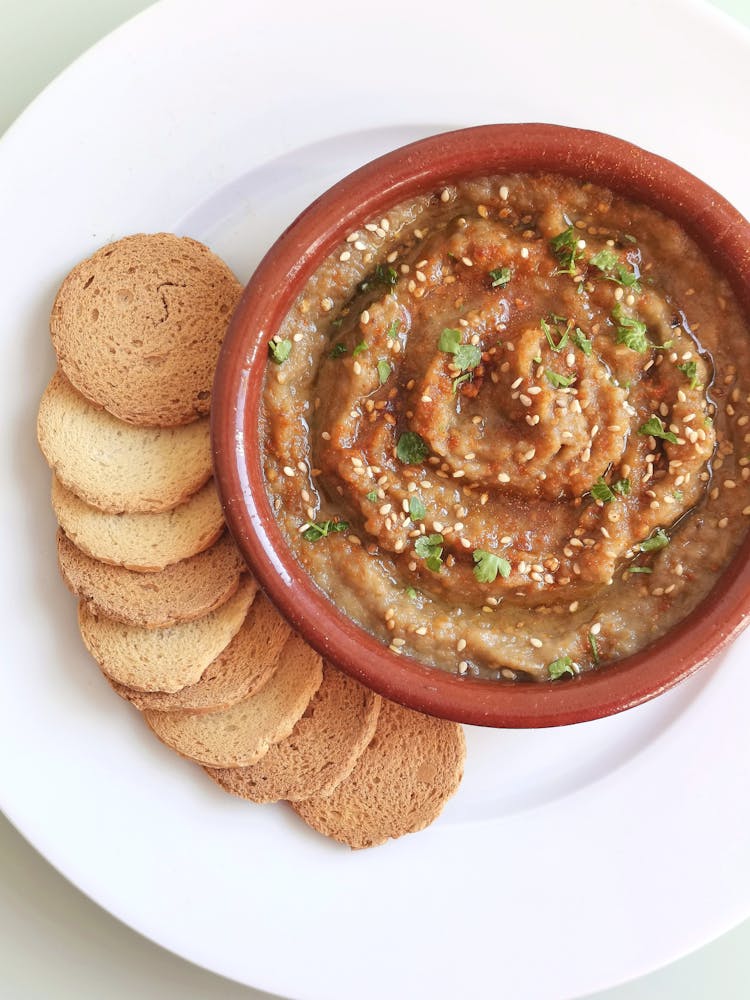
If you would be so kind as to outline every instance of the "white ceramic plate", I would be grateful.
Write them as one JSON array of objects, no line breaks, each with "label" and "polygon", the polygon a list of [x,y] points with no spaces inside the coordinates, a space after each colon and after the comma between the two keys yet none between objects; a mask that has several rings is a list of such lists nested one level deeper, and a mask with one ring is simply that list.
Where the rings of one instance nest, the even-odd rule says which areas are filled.
[{"label": "white ceramic plate", "polygon": [[60,871],[109,911],[164,946],[217,972],[288,997],[333,1000],[505,995],[515,999],[573,997],[636,976],[697,947],[750,914],[749,834],[750,638],[669,695],[622,716],[559,731],[523,732],[470,731],[467,778],[437,824],[425,832],[369,852],[350,853],[308,831],[285,806],[254,808],[223,794],[199,772],[154,741],[134,711],[114,697],[78,641],[73,603],[56,574],[48,472],[35,446],[36,403],[54,363],[45,327],[55,289],[69,267],[100,244],[133,231],[171,229],[205,240],[246,277],[274,237],[315,194],[373,155],[444,127],[495,121],[540,120],[604,129],[671,157],[716,187],[748,215],[746,94],[750,93],[750,36],[705,6],[683,2],[580,0],[574,5],[527,0],[518,5],[380,0],[368,8],[332,0],[290,5],[166,0],[123,27],[74,64],[31,107],[0,144],[0,308],[2,456],[0,594],[3,678],[0,735],[0,797],[11,821]]}]

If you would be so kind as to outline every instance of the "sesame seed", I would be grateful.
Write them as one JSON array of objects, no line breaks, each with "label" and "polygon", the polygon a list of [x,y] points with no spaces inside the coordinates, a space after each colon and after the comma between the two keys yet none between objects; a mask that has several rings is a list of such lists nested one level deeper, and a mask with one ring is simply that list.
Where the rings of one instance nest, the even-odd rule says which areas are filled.
[{"label": "sesame seed", "polygon": [[462,638],[458,640],[456,648],[458,652],[462,651],[466,648],[467,644],[466,639]]},{"label": "sesame seed", "polygon": [[463,264],[468,267],[472,267],[473,265],[473,261],[469,258],[465,256],[461,258]]},{"label": "sesame seed", "polygon": [[363,251],[367,249],[366,244],[360,240],[355,240],[354,245],[355,249],[359,251]]},{"label": "sesame seed", "polygon": [[342,262],[348,261],[351,257],[351,252],[347,250],[342,252],[339,256],[339,260]]},{"label": "sesame seed", "polygon": [[369,311],[364,309],[360,316],[360,321],[363,325],[367,325],[370,321],[370,315]]},{"label": "sesame seed", "polygon": [[527,462],[532,460],[536,453],[535,447],[531,447],[522,457],[523,461]]},{"label": "sesame seed", "polygon": [[535,648],[540,648],[543,646],[543,642],[539,639],[535,637],[530,637],[529,640],[530,644]]},{"label": "sesame seed", "polygon": [[499,194],[502,201],[507,201],[509,196],[509,188],[504,185],[499,188]]},{"label": "sesame seed", "polygon": [[718,527],[723,529],[723,528],[727,527],[728,523],[728,517],[725,516],[718,520]]},{"label": "sesame seed", "polygon": [[591,625],[590,630],[591,634],[595,636],[600,634],[601,628],[601,623],[597,622]]},{"label": "sesame seed", "polygon": [[441,193],[440,198],[441,202],[446,203],[450,200],[451,195],[449,189],[444,189]]},{"label": "sesame seed", "polygon": [[459,674],[466,674],[468,670],[468,661],[463,660],[458,663],[458,670]]},{"label": "sesame seed", "polygon": [[415,277],[419,282],[423,283],[427,281],[425,274],[420,270],[415,270]]},{"label": "sesame seed", "polygon": [[522,247],[520,252],[520,256],[524,259],[528,259],[529,255],[529,249],[526,247]]},{"label": "sesame seed", "polygon": [[285,466],[283,469],[284,474],[288,477],[295,477],[295,469],[289,466]]},{"label": "sesame seed", "polygon": [[732,489],[736,488],[737,483],[733,480],[729,479],[730,480],[725,480],[723,485],[727,489]]},{"label": "sesame seed", "polygon": [[579,606],[579,601],[575,601],[570,604],[568,609],[570,613],[574,613],[578,610]]},{"label": "sesame seed", "polygon": [[362,371],[361,365],[359,361],[354,361],[353,366],[353,370],[356,375],[360,375]]},{"label": "sesame seed", "polygon": [[349,234],[346,238],[346,243],[352,243],[358,239],[360,234],[356,231]]},{"label": "sesame seed", "polygon": [[502,472],[497,475],[498,481],[502,483],[506,483],[510,482],[510,476],[507,474]]},{"label": "sesame seed", "polygon": [[334,305],[333,299],[326,297],[322,299],[320,304],[323,311],[327,312],[333,309]]}]

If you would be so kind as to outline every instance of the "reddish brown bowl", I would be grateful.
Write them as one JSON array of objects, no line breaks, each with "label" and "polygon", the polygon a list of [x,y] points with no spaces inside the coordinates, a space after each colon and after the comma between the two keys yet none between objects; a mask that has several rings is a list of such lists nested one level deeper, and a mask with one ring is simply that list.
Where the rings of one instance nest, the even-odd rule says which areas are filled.
[{"label": "reddish brown bowl", "polygon": [[486,126],[447,133],[410,144],[369,163],[332,187],[295,220],[268,252],[248,284],[233,319],[219,360],[214,389],[212,424],[215,471],[228,525],[252,571],[281,612],[309,643],[334,664],[388,698],[425,712],[466,723],[498,727],[543,727],[576,723],[619,712],[656,696],[693,672],[737,636],[750,615],[750,537],[707,597],[683,623],[644,650],[617,663],[561,683],[506,683],[453,675],[390,651],[387,646],[340,613],[294,558],[277,525],[265,490],[261,459],[259,416],[264,371],[268,362],[267,345],[309,277],[347,234],[401,201],[463,177],[504,172],[552,171],[593,181],[661,210],[684,226],[728,277],[745,311],[750,315],[750,224],[710,187],[669,161],[605,134],[551,125],[517,124]]}]

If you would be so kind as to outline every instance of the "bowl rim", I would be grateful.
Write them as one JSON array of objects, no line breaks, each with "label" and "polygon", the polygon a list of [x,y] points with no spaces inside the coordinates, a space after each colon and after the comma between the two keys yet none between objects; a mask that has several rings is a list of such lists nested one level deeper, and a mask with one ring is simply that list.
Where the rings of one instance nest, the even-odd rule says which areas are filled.
[{"label": "bowl rim", "polygon": [[267,345],[310,275],[347,234],[402,201],[460,178],[507,172],[551,172],[593,181],[658,209],[682,225],[730,281],[746,314],[750,316],[750,223],[711,187],[671,161],[604,133],[538,122],[478,126],[434,135],[387,153],[343,178],[306,208],[269,249],[248,283],[230,323],[220,355],[214,383],[211,425],[215,479],[228,526],[252,573],[283,616],[325,658],[383,696],[423,712],[464,723],[502,728],[531,728],[575,724],[623,711],[651,699],[688,676],[737,637],[750,618],[750,534],[710,591],[690,615],[657,641],[615,664],[554,683],[499,682],[452,674],[392,650],[341,612],[296,559],[280,531],[265,490],[258,415],[267,360]]}]

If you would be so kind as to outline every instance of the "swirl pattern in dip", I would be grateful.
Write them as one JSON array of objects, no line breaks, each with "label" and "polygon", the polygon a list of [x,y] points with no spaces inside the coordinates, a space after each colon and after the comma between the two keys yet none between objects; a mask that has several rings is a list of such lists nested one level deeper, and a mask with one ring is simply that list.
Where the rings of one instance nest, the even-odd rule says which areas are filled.
[{"label": "swirl pattern in dip", "polygon": [[600,187],[555,176],[514,175],[463,182],[402,205],[356,232],[313,275],[272,343],[264,393],[265,471],[269,496],[295,555],[339,608],[392,646],[444,669],[505,679],[556,679],[623,657],[647,645],[689,614],[728,562],[746,531],[750,469],[748,329],[730,288],[690,238],[671,219]]}]

